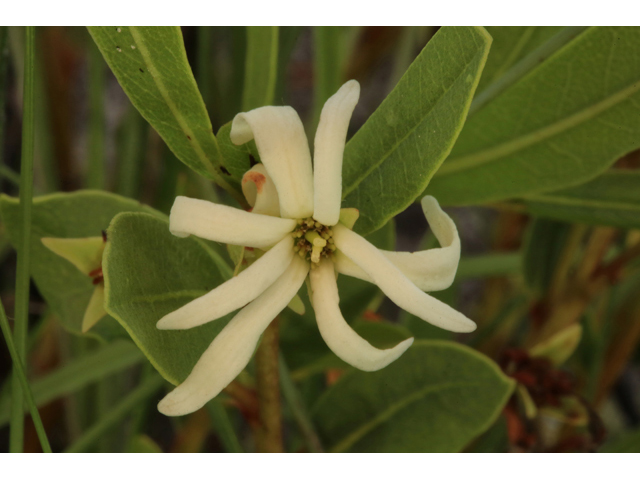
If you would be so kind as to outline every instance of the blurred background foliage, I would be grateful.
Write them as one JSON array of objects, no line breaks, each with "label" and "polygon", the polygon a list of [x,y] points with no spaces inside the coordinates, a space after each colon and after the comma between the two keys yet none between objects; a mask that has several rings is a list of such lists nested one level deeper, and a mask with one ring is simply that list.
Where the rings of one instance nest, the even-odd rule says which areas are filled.
[{"label": "blurred background foliage", "polygon": [[[470,119],[444,168],[430,186],[459,226],[463,254],[454,286],[435,295],[479,323],[476,333],[458,336],[434,327],[398,309],[375,289],[355,281],[341,286],[342,308],[358,332],[377,346],[388,346],[411,335],[424,342],[375,378],[359,376],[330,354],[318,334],[310,307],[302,318],[289,311],[281,318],[280,342],[286,362],[280,363],[287,451],[350,449],[354,444],[340,445],[346,422],[359,422],[341,400],[355,384],[366,390],[395,381],[412,360],[431,362],[437,371],[438,359],[472,349],[493,360],[515,384],[497,412],[481,412],[482,397],[490,390],[498,396],[506,383],[489,374],[485,390],[463,392],[469,399],[478,398],[477,408],[462,415],[467,431],[438,415],[422,417],[422,424],[401,436],[392,428],[362,437],[355,450],[449,450],[483,452],[529,452],[640,451],[640,200],[638,132],[635,126],[615,137],[605,124],[586,133],[604,151],[612,144],[602,165],[560,188],[533,188],[525,200],[499,186],[519,179],[509,165],[477,173],[475,184],[498,184],[495,191],[474,193],[475,183],[455,180],[468,157],[511,128],[500,124],[502,118],[521,117],[520,129],[535,106],[517,102],[495,86],[515,84],[539,63],[571,43],[584,29],[552,27],[488,27],[494,41],[470,111]],[[156,412],[156,403],[167,387],[114,319],[95,335],[83,335],[54,313],[43,297],[43,285],[32,285],[29,306],[28,367],[33,393],[54,451],[214,452],[255,450],[251,434],[260,418],[250,371],[204,409],[183,418],[167,418]],[[232,203],[231,196],[181,163],[129,101],[86,29],[69,27],[37,28],[34,196],[92,188],[117,193],[168,214],[176,194]],[[363,89],[349,129],[352,136],[387,96],[439,27],[282,27],[276,30],[235,27],[182,27],[189,62],[216,133],[239,112],[265,104],[290,105],[300,114],[308,133],[315,131],[323,103],[348,79],[358,79]],[[0,184],[3,193],[17,197],[20,168],[24,31],[0,26]],[[409,252],[437,245],[418,205],[413,205],[376,233],[377,244]],[[0,294],[9,318],[13,318],[16,257],[6,230],[10,209],[6,205],[0,230]],[[0,451],[9,450],[11,360],[3,342],[0,351]],[[26,419],[25,451],[41,449],[32,422]],[[567,161],[558,140],[556,151],[536,154],[556,165]],[[277,71],[267,79],[261,76],[261,60],[277,58]],[[440,412],[441,403],[457,401],[444,396],[423,404],[421,412]],[[462,345],[436,355],[442,340],[457,342]],[[428,429],[446,433],[439,443],[430,443]],[[586,42],[572,55],[599,53]],[[64,288],[64,274],[46,289]],[[547,177],[563,178],[566,169],[559,167]],[[322,392],[342,378],[342,382],[317,402]],[[136,201],[116,211],[140,209]],[[461,364],[459,375],[476,367]],[[633,113],[618,110],[611,115],[622,117]],[[443,381],[430,373],[424,381]],[[477,361],[466,353],[463,364]],[[531,172],[531,183],[544,181]],[[92,216],[90,200],[85,215]]]}]

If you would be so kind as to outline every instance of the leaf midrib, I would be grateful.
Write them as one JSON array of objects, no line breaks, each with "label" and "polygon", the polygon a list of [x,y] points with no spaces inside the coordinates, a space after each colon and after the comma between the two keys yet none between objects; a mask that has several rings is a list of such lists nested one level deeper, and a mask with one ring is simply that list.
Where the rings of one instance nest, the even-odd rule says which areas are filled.
[{"label": "leaf midrib", "polygon": [[441,177],[487,164],[541,142],[566,131],[579,126],[583,123],[594,118],[605,111],[626,100],[632,95],[640,90],[640,81],[636,80],[629,86],[592,105],[547,126],[498,145],[478,152],[458,157],[450,157],[449,161],[443,164],[436,173],[435,177]]},{"label": "leaf midrib", "polygon": [[199,142],[198,138],[191,129],[174,102],[162,80],[160,75],[152,61],[151,56],[148,50],[141,34],[137,31],[137,27],[132,26],[128,27],[135,42],[147,69],[170,110],[185,135],[190,138],[190,142],[196,155],[202,164],[215,178],[217,175],[210,161]]},{"label": "leaf midrib", "polygon": [[[470,60],[455,78],[448,86],[446,90],[440,95],[429,110],[424,113],[411,129],[408,130],[406,134],[393,144],[381,158],[368,169],[355,181],[351,187],[347,188],[343,188],[342,200],[343,200],[361,184],[374,170],[378,169],[399,146],[407,140],[422,123],[427,116],[438,106],[444,97],[468,69],[477,59],[478,55],[482,56],[486,56],[487,44],[479,45],[477,52],[472,56]],[[476,73],[476,85],[481,71]],[[479,35],[484,36],[483,32],[479,30]],[[379,108],[385,106],[383,101]],[[468,111],[469,105],[466,105],[466,111]],[[444,154],[442,161],[447,157]],[[472,103],[470,98],[468,104]]]},{"label": "leaf midrib", "polygon": [[[139,303],[153,303],[184,298],[190,298],[195,299],[209,292],[211,290],[181,290],[151,295],[143,295],[131,298],[126,304]],[[125,303],[113,303],[111,308],[120,308]]]},{"label": "leaf midrib", "polygon": [[472,386],[482,385],[482,382],[450,382],[445,384],[433,385],[424,387],[392,404],[369,421],[365,423],[337,443],[331,450],[332,453],[341,452],[345,451],[353,445],[368,433],[386,421],[411,404],[421,400],[431,394],[449,389]]}]

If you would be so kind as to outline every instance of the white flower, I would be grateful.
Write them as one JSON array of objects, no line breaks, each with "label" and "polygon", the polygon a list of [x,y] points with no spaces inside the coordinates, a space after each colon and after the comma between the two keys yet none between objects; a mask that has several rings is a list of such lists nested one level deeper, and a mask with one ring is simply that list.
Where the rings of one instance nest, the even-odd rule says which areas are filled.
[{"label": "white flower", "polygon": [[243,191],[253,209],[251,213],[201,200],[178,197],[170,212],[170,230],[174,235],[185,237],[191,234],[214,241],[264,250],[265,254],[238,275],[201,297],[162,318],[156,326],[161,329],[187,329],[215,320],[237,309],[241,309],[205,351],[186,380],[160,402],[158,408],[165,415],[183,415],[197,410],[227,386],[247,365],[264,330],[293,298],[309,274],[312,302],[321,335],[332,351],[345,362],[367,372],[381,369],[399,357],[414,341],[410,338],[387,350],[375,349],[349,326],[340,312],[336,276],[341,273],[373,282],[398,306],[432,324],[456,332],[474,331],[475,324],[459,312],[423,292],[447,288],[452,283],[459,259],[460,245],[456,227],[432,196],[423,198],[422,206],[428,221],[442,248],[413,253],[381,251],[350,229],[356,219],[346,208],[341,222],[342,160],[349,120],[359,97],[359,84],[353,80],[346,83],[324,106],[315,139],[313,172],[310,152],[301,121],[292,107],[263,107],[235,116],[230,134],[232,142],[239,145],[255,139],[262,163],[253,167],[243,178]]}]

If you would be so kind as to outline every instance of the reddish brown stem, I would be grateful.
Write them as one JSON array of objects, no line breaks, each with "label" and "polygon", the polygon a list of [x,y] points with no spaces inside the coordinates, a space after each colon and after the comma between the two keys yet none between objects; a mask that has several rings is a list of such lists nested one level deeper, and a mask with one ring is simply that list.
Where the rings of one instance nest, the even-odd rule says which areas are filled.
[{"label": "reddish brown stem", "polygon": [[259,402],[260,422],[256,443],[258,452],[269,453],[276,453],[283,452],[281,406],[278,362],[279,350],[279,333],[277,317],[265,331],[260,345],[256,353],[256,372],[257,390]]}]

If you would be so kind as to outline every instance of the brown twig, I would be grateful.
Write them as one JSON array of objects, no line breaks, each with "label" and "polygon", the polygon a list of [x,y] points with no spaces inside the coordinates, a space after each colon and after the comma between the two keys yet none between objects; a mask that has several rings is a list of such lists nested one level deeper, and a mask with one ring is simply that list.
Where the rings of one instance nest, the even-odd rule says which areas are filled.
[{"label": "brown twig", "polygon": [[279,375],[279,368],[278,364],[279,358],[279,340],[278,319],[276,318],[265,331],[260,345],[256,353],[256,375],[260,417],[260,426],[256,440],[257,450],[264,453],[283,453],[281,407]]}]

